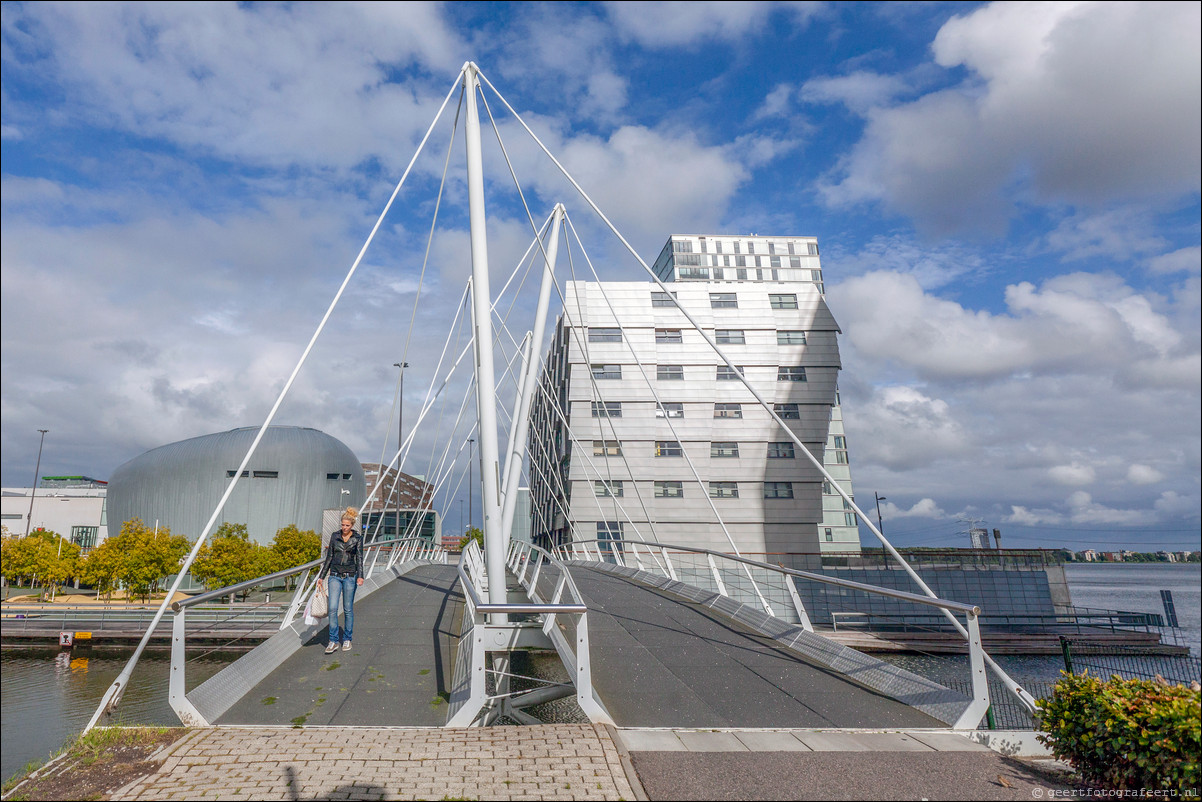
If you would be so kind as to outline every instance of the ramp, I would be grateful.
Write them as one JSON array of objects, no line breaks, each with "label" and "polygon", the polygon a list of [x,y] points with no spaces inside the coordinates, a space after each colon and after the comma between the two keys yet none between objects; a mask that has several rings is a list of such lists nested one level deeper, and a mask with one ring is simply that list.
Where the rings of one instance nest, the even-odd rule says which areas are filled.
[{"label": "ramp", "polygon": [[[448,565],[420,565],[392,579],[355,603],[354,644],[352,651],[324,655],[329,626],[306,630],[301,644],[213,721],[220,725],[278,725],[441,726],[445,723],[452,657],[458,638],[463,597],[456,587],[456,568]],[[270,640],[258,649],[270,649]]]},{"label": "ramp", "polygon": [[946,723],[799,652],[698,601],[694,601],[607,570],[605,564],[572,563],[572,574],[589,608],[594,689],[619,727],[836,727],[840,728],[871,727],[944,728]]}]

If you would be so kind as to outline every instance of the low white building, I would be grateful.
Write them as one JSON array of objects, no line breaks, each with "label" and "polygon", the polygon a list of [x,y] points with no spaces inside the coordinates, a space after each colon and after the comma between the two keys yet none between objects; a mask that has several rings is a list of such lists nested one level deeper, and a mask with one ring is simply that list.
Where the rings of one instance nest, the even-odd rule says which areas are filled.
[{"label": "low white building", "polygon": [[107,483],[87,477],[43,477],[36,492],[31,488],[4,488],[0,493],[0,521],[10,534],[22,534],[39,530],[52,531],[79,545],[86,551],[100,544],[107,536],[106,500]]}]

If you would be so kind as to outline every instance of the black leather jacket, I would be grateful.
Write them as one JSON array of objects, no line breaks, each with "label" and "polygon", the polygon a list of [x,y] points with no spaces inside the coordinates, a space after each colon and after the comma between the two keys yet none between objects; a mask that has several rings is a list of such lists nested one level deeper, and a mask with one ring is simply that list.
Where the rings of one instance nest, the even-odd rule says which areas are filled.
[{"label": "black leather jacket", "polygon": [[353,576],[357,579],[363,577],[363,559],[364,543],[362,535],[357,531],[353,530],[350,538],[344,541],[342,537],[341,529],[331,534],[324,561],[319,574],[319,578],[323,578],[330,574]]}]

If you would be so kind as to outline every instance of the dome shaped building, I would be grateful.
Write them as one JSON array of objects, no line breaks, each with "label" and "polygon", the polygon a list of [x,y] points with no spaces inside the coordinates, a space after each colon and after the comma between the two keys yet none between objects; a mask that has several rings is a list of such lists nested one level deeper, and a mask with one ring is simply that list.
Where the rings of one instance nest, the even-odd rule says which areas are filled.
[{"label": "dome shaped building", "polygon": [[[312,428],[273,426],[268,429],[216,523],[245,523],[253,541],[270,544],[279,528],[289,525],[322,532],[322,511],[361,505],[366,495],[363,467],[353,452],[339,440]],[[107,518],[110,533],[118,533],[123,523],[137,517],[152,527],[156,522],[194,540],[200,534],[253,441],[259,427],[244,428],[193,438],[152,449],[114,469],[108,485]]]}]

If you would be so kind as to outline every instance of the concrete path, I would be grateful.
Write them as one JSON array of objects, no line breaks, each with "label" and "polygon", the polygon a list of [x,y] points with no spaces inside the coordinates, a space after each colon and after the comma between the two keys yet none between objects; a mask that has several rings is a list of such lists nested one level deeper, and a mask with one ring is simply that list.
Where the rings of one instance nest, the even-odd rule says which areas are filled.
[{"label": "concrete path", "polygon": [[463,595],[457,590],[456,566],[432,565],[416,568],[355,603],[354,641],[352,651],[324,655],[329,630],[325,628],[216,720],[221,725],[275,725],[440,726],[445,723],[451,680],[451,662],[457,642]]},{"label": "concrete path", "polygon": [[1062,766],[1047,760],[1020,760],[1006,757],[963,736],[944,732],[842,732],[803,730],[735,730],[731,731],[625,730],[618,731],[647,798],[654,800],[1027,800],[1051,797],[1053,792],[1069,789]]}]

